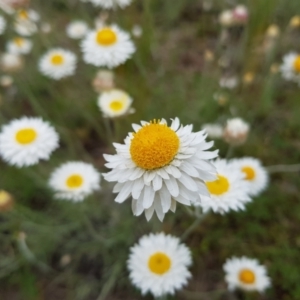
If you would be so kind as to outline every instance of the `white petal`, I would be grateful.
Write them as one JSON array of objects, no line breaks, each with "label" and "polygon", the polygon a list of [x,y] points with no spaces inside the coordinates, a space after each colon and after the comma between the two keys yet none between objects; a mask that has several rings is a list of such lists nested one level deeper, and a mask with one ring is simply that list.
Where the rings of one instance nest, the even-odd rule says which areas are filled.
[{"label": "white petal", "polygon": [[159,176],[155,176],[152,182],[154,191],[157,191],[161,189],[162,185],[162,178]]},{"label": "white petal", "polygon": [[116,198],[115,197],[115,202],[121,203],[125,201],[129,196],[132,190],[133,182],[126,182]]},{"label": "white petal", "polygon": [[153,186],[145,186],[144,189],[143,206],[146,210],[147,209],[153,204],[155,193],[152,187]]},{"label": "white petal", "polygon": [[170,193],[173,197],[175,197],[179,195],[179,190],[177,182],[175,178],[171,176],[169,180],[164,180],[164,182],[166,185]]}]

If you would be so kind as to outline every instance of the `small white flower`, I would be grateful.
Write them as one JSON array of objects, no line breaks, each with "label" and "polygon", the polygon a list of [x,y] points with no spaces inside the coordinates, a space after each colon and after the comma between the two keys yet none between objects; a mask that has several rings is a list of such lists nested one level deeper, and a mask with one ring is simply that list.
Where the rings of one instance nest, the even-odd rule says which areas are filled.
[{"label": "small white flower", "polygon": [[4,17],[0,15],[0,35],[2,35],[5,30],[6,26],[6,22],[7,23]]},{"label": "small white flower", "polygon": [[233,165],[244,173],[246,182],[249,186],[249,194],[252,196],[256,196],[260,193],[267,187],[269,179],[268,173],[262,165],[260,161],[257,159],[249,157],[244,157],[246,158],[236,159],[232,160]]},{"label": "small white flower", "polygon": [[219,17],[219,21],[221,25],[225,27],[229,27],[233,25],[234,23],[232,10],[226,10],[222,11]]},{"label": "small white flower", "polygon": [[17,166],[18,167],[28,166],[36,164],[42,159],[48,160],[51,154],[58,146],[58,135],[54,129],[49,123],[44,121],[41,118],[25,117],[11,121],[9,124],[3,126],[0,136],[0,155],[8,164]]},{"label": "small white flower", "polygon": [[133,36],[137,38],[141,37],[143,32],[143,30],[141,26],[136,24],[136,25],[133,26],[132,31],[131,31]]},{"label": "small white flower", "polygon": [[48,77],[52,78],[56,80],[73,75],[75,72],[77,60],[75,54],[70,51],[59,48],[49,50],[40,60],[39,63],[39,68],[42,74]]},{"label": "small white flower", "polygon": [[235,118],[227,120],[227,123],[224,129],[223,136],[226,142],[227,142],[234,145],[239,145],[244,143],[247,139],[250,127],[249,124],[240,118]]},{"label": "small white flower", "polygon": [[129,5],[131,4],[132,0],[89,0],[90,2],[96,6],[98,6],[106,9],[110,9],[114,8],[118,6],[122,8],[124,8]]},{"label": "small white flower", "polygon": [[100,189],[100,173],[90,164],[82,162],[67,162],[62,165],[55,170],[52,174],[50,178],[49,183],[50,187],[55,191],[55,197],[59,199],[63,199],[76,201],[82,201],[86,197],[95,191]]},{"label": "small white flower", "polygon": [[206,142],[206,135],[203,131],[192,133],[192,125],[182,126],[176,117],[172,122],[171,126],[168,126],[166,120],[147,122],[141,121],[142,126],[134,124],[132,126],[135,132],[128,135],[124,141],[126,144],[120,144],[114,143],[117,153],[114,155],[103,155],[108,162],[105,166],[113,170],[108,173],[103,175],[106,180],[110,182],[117,182],[114,188],[113,192],[118,194],[114,201],[121,203],[125,201],[128,197],[132,196],[132,208],[134,215],[139,216],[145,211],[146,219],[150,220],[155,210],[159,219],[162,221],[165,214],[170,210],[175,211],[177,202],[188,206],[195,202],[199,202],[203,194],[209,196],[209,194],[203,180],[216,180],[216,174],[215,167],[211,164],[209,160],[217,157],[219,151],[206,151],[213,146],[213,142]]},{"label": "small white flower", "polygon": [[116,67],[124,62],[132,56],[135,51],[135,47],[128,33],[120,29],[115,25],[107,27],[101,27],[96,30],[89,32],[81,44],[83,53],[83,58],[86,63],[94,65],[99,67],[104,66],[111,68]]},{"label": "small white flower", "polygon": [[228,77],[222,77],[219,82],[220,87],[229,89],[233,89],[236,88],[239,82],[238,78],[235,76],[232,76]]},{"label": "small white flower", "polygon": [[251,201],[248,195],[248,185],[244,179],[244,175],[241,170],[236,169],[232,164],[227,162],[225,159],[214,161],[214,165],[216,168],[218,176],[217,180],[211,181],[206,181],[206,185],[211,196],[201,196],[201,201],[195,206],[201,206],[204,212],[205,213],[211,210],[217,213],[223,214],[228,212],[231,210],[237,211],[240,210],[244,210],[246,203]]},{"label": "small white flower", "polygon": [[1,56],[0,60],[0,64],[2,68],[3,71],[12,72],[13,72],[17,71],[21,69],[23,65],[23,61],[20,55],[18,55],[11,53],[5,53]]},{"label": "small white flower", "polygon": [[300,54],[294,53],[296,52],[292,52],[287,54],[283,57],[283,62],[280,68],[282,75],[286,80],[292,81],[298,83],[300,86]]},{"label": "small white flower", "polygon": [[22,10],[18,10],[15,16],[16,21],[19,22],[30,21],[35,22],[39,21],[40,17],[40,16],[35,10],[31,9],[26,10],[24,9],[20,9]]},{"label": "small white flower", "polygon": [[227,260],[224,265],[223,268],[225,272],[225,279],[228,285],[228,290],[233,290],[238,288],[242,289],[246,291],[255,291],[262,292],[266,289],[271,286],[271,280],[267,275],[267,271],[265,266],[259,264],[259,263],[256,259],[252,259],[245,257],[238,258],[234,257]]},{"label": "small white flower", "polygon": [[89,29],[87,23],[83,21],[77,20],[78,21],[74,21],[68,24],[66,30],[67,36],[73,39],[80,39],[84,37],[87,33]]},{"label": "small white flower", "polygon": [[208,136],[209,137],[213,139],[220,138],[222,137],[223,133],[223,127],[221,125],[217,124],[212,124],[206,123],[208,124],[203,124],[201,128],[203,129],[201,130],[205,130]]},{"label": "small white flower", "polygon": [[248,8],[246,6],[242,5],[237,5],[232,11],[233,17],[235,24],[243,24],[247,22],[248,18]]},{"label": "small white flower", "polygon": [[188,269],[192,262],[190,250],[183,244],[180,244],[180,240],[178,238],[162,233],[158,234],[152,234],[142,237],[137,244],[130,249],[130,256],[127,263],[130,274],[130,278],[133,284],[140,289],[143,295],[149,292],[152,293],[155,298],[168,294],[174,294],[176,290],[180,289],[186,284],[191,275]]},{"label": "small white flower", "polygon": [[7,50],[9,53],[18,54],[29,54],[32,48],[32,42],[28,39],[20,37],[17,37],[12,40],[8,42],[7,46]]},{"label": "small white flower", "polygon": [[130,108],[133,100],[132,99],[128,94],[121,90],[114,89],[106,92],[104,92],[99,96],[98,101],[98,105],[104,116],[112,118],[121,116],[130,113]]}]

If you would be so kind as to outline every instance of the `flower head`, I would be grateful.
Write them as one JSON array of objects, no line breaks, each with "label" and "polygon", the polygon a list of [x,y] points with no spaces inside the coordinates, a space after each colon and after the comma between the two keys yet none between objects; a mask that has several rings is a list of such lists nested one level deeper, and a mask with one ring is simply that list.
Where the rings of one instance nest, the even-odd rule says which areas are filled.
[{"label": "flower head", "polygon": [[130,278],[133,284],[140,289],[143,295],[148,292],[152,293],[154,297],[159,297],[168,294],[174,294],[175,290],[181,289],[187,282],[191,275],[187,267],[191,265],[191,254],[189,249],[184,244],[180,244],[180,240],[178,238],[161,233],[159,234],[152,234],[142,237],[137,244],[130,249],[130,256],[128,262],[128,268],[130,272]]},{"label": "flower head", "polygon": [[24,63],[20,55],[15,54],[11,53],[4,53],[0,58],[0,63],[2,70],[10,73],[11,72],[16,72],[23,68],[23,63]]},{"label": "flower head", "polygon": [[73,39],[80,39],[84,37],[87,33],[89,29],[87,23],[83,21],[78,20],[70,23],[68,25],[66,29],[67,36]]},{"label": "flower head", "polygon": [[244,174],[244,178],[247,183],[249,187],[249,194],[252,196],[256,196],[260,193],[267,187],[269,179],[268,173],[267,172],[258,159],[253,158],[249,157],[244,157],[246,158],[236,159],[232,160],[233,165],[239,170],[241,170]]},{"label": "flower head", "polygon": [[294,53],[296,52],[292,52],[287,54],[283,57],[283,62],[280,68],[281,73],[283,77],[287,80],[295,82],[299,84],[300,86],[300,54]]},{"label": "flower head", "polygon": [[82,162],[67,162],[62,165],[55,170],[51,175],[49,182],[50,187],[55,191],[55,197],[59,199],[63,199],[76,201],[82,201],[86,197],[95,191],[100,189],[100,173],[90,164]]},{"label": "flower head", "polygon": [[13,208],[14,202],[13,196],[9,193],[3,190],[0,190],[0,212],[7,211],[11,210]]},{"label": "flower head", "polygon": [[124,8],[129,5],[133,1],[131,0],[88,0],[96,6],[102,7],[102,8],[106,9],[110,9],[114,8],[118,6],[122,8]]},{"label": "flower head", "polygon": [[2,130],[0,133],[0,155],[8,164],[17,166],[18,167],[28,166],[36,164],[42,159],[48,160],[51,154],[58,146],[58,135],[54,129],[49,123],[44,121],[41,118],[25,117],[11,121],[9,124],[3,126]]},{"label": "flower head", "polygon": [[132,56],[135,51],[135,47],[128,33],[120,29],[115,25],[103,27],[101,27],[96,30],[89,32],[85,38],[82,42],[83,59],[86,63],[94,65],[99,67],[104,66],[111,68],[116,67],[124,62]]},{"label": "flower head", "polygon": [[244,143],[247,139],[249,130],[250,128],[249,124],[240,118],[234,118],[229,120],[228,120],[223,132],[223,136],[226,142],[233,145],[240,145]]},{"label": "flower head", "polygon": [[23,54],[29,54],[32,48],[32,42],[28,39],[20,37],[17,37],[8,42],[7,47],[7,51],[10,53],[17,54],[15,55]]},{"label": "flower head", "polygon": [[245,257],[238,258],[234,257],[227,260],[224,265],[223,268],[225,272],[225,279],[228,285],[229,290],[233,290],[239,288],[248,291],[255,291],[262,292],[270,286],[271,284],[270,278],[267,275],[267,271],[265,266],[259,264],[258,260]]},{"label": "flower head", "polygon": [[228,212],[232,210],[236,211],[244,209],[245,204],[251,200],[248,195],[248,185],[244,179],[244,175],[241,170],[237,169],[230,163],[225,160],[218,160],[214,162],[217,172],[217,180],[211,181],[206,181],[206,185],[208,189],[210,196],[202,196],[199,204],[202,208],[204,212],[211,210],[217,213],[223,214]]},{"label": "flower head", "polygon": [[130,113],[130,107],[132,103],[132,99],[128,94],[123,91],[115,89],[105,92],[103,92],[99,97],[98,101],[98,105],[102,112],[105,117],[109,117],[112,118],[121,116]]},{"label": "flower head", "polygon": [[57,80],[73,75],[75,72],[77,59],[74,53],[70,51],[59,48],[49,50],[40,60],[39,63],[39,68],[42,74],[53,79]]},{"label": "flower head", "polygon": [[180,125],[179,119],[175,118],[169,128],[165,120],[148,122],[141,122],[142,126],[133,123],[134,133],[130,133],[125,140],[125,144],[114,144],[117,151],[117,155],[103,155],[108,162],[105,166],[112,169],[109,173],[103,175],[107,181],[117,182],[113,191],[118,194],[115,201],[120,203],[126,200],[130,196],[132,196],[132,207],[134,215],[140,215],[145,211],[146,218],[149,220],[155,210],[159,219],[163,220],[164,214],[171,209],[174,213],[176,206],[176,201],[189,206],[194,202],[200,202],[200,195],[209,195],[203,180],[212,180],[216,179],[216,172],[214,167],[208,160],[217,157],[218,151],[205,151],[212,147],[213,142],[205,142],[206,135],[203,131],[192,133],[192,125],[184,126]]}]

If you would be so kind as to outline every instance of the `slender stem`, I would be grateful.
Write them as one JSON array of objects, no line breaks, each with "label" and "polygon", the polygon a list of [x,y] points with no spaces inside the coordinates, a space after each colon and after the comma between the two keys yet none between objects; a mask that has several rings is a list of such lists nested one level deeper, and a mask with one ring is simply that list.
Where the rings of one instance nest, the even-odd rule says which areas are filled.
[{"label": "slender stem", "polygon": [[229,145],[225,158],[228,159],[231,157],[232,157],[234,150],[234,146],[230,145]]},{"label": "slender stem", "polygon": [[182,233],[181,240],[183,241],[195,230],[204,218],[206,216],[203,214],[195,214],[197,217],[194,221],[190,226],[190,228],[189,226],[183,234]]},{"label": "slender stem", "polygon": [[296,172],[300,171],[300,164],[293,164],[291,165],[277,165],[266,167],[266,169],[269,173],[284,172]]},{"label": "slender stem", "polygon": [[20,251],[23,257],[30,263],[37,266],[40,270],[46,273],[50,271],[52,271],[52,269],[44,263],[38,260],[28,247],[26,241],[26,237],[25,233],[22,232],[18,234],[17,240],[17,244]]}]

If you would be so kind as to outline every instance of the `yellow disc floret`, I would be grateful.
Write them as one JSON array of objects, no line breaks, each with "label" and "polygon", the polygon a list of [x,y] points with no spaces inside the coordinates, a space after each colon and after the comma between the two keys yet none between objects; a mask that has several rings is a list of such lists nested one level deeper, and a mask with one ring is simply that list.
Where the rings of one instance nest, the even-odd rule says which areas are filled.
[{"label": "yellow disc floret", "polygon": [[210,182],[206,182],[206,185],[211,195],[220,195],[228,191],[230,186],[227,178],[223,176],[219,175],[218,174],[218,179],[214,181]]},{"label": "yellow disc floret", "polygon": [[115,100],[111,102],[109,106],[112,111],[117,112],[118,112],[123,109],[124,105],[122,101],[120,100]]},{"label": "yellow disc floret", "polygon": [[169,257],[165,254],[161,252],[154,253],[156,254],[151,255],[148,261],[148,266],[151,271],[152,272],[158,275],[162,275],[169,271],[169,270],[171,267],[171,261]]},{"label": "yellow disc floret", "polygon": [[69,176],[66,181],[66,185],[70,188],[78,188],[82,186],[83,182],[83,180],[82,176],[77,174],[72,174],[74,175]]},{"label": "yellow disc floret", "polygon": [[115,32],[112,29],[108,28],[103,28],[98,31],[96,35],[96,40],[99,45],[106,46],[114,45],[117,40],[117,36]]},{"label": "yellow disc floret", "polygon": [[130,149],[131,158],[135,162],[137,166],[144,169],[149,170],[157,169],[169,164],[174,158],[178,152],[180,141],[176,133],[170,128],[166,125],[157,123],[155,121],[148,124],[143,127],[136,133],[134,133],[133,138],[131,142]]},{"label": "yellow disc floret", "polygon": [[52,56],[51,59],[51,63],[54,65],[59,65],[63,64],[64,60],[64,57],[60,54],[56,54]]},{"label": "yellow disc floret", "polygon": [[242,283],[247,284],[253,284],[255,281],[255,276],[254,272],[248,269],[244,269],[240,271],[239,275],[239,279]]},{"label": "yellow disc floret", "polygon": [[295,72],[300,73],[300,55],[298,55],[294,62],[294,66],[293,64]]},{"label": "yellow disc floret", "polygon": [[28,12],[25,10],[20,10],[18,13],[19,18],[24,19],[28,19],[29,15],[28,17]]},{"label": "yellow disc floret", "polygon": [[19,47],[21,47],[24,43],[24,39],[20,37],[18,37],[13,40],[15,44]]},{"label": "yellow disc floret", "polygon": [[246,175],[245,179],[248,180],[253,180],[255,177],[255,172],[253,168],[251,167],[243,167],[242,170],[245,174]]},{"label": "yellow disc floret", "polygon": [[20,144],[24,145],[32,143],[36,138],[37,137],[37,133],[34,129],[30,128],[24,128],[26,129],[22,129],[17,132],[15,137],[17,142]]}]

